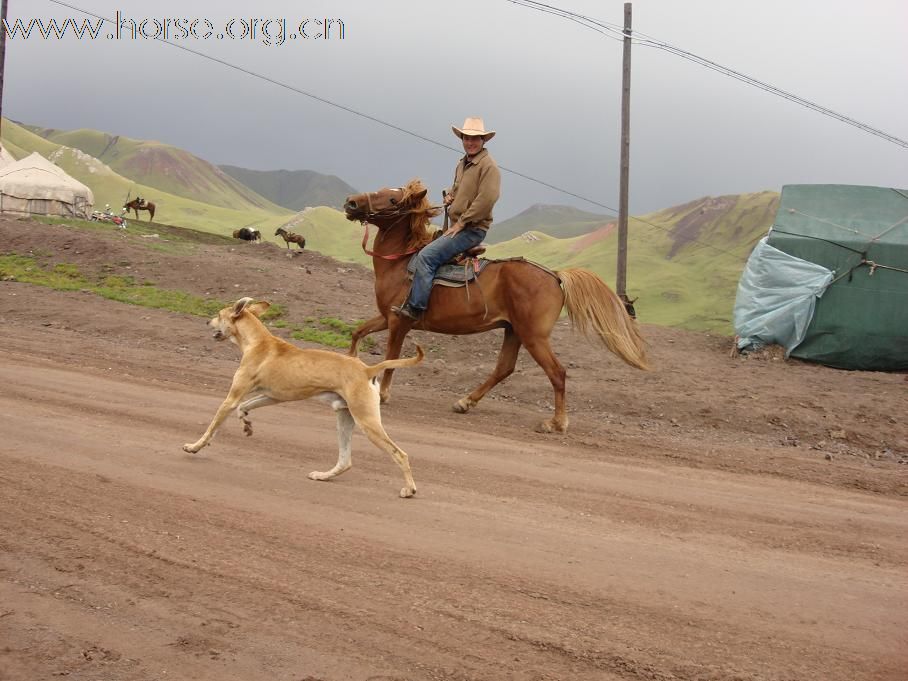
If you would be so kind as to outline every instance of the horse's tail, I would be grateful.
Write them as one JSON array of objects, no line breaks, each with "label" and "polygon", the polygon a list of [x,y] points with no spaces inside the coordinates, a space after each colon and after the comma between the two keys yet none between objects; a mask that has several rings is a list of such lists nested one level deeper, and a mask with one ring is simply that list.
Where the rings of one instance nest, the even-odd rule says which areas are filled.
[{"label": "horse's tail", "polygon": [[621,299],[593,272],[579,268],[571,268],[556,273],[562,284],[567,312],[572,324],[590,339],[597,337],[608,349],[630,365],[643,370],[649,369],[645,354],[645,342],[639,331],[636,321],[630,317]]},{"label": "horse's tail", "polygon": [[377,375],[386,369],[390,369],[404,367],[413,366],[422,362],[424,355],[422,348],[417,343],[416,348],[417,353],[415,357],[400,359],[386,360],[374,365],[366,367],[367,376],[371,378]]}]

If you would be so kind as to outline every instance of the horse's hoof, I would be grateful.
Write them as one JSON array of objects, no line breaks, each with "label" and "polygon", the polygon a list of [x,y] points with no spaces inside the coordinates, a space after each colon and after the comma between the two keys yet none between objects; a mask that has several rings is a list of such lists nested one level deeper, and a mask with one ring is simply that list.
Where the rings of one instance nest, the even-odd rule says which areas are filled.
[{"label": "horse's hoof", "polygon": [[468,412],[476,403],[468,398],[465,397],[457,401],[452,407],[454,412],[463,414]]},{"label": "horse's hoof", "polygon": [[400,498],[412,498],[416,493],[416,487],[411,488],[405,487],[400,490]]},{"label": "horse's hoof", "polygon": [[545,433],[552,433],[557,432],[562,433],[567,431],[568,424],[566,419],[563,421],[553,418],[541,422],[536,428],[536,432]]}]

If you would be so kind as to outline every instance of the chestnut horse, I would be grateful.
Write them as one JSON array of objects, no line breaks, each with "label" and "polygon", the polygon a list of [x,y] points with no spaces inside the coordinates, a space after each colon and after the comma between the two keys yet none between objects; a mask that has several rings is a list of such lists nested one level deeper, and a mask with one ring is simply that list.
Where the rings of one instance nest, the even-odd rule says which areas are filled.
[{"label": "chestnut horse", "polygon": [[124,204],[123,208],[128,212],[130,209],[135,211],[137,221],[138,219],[140,210],[145,210],[150,213],[149,222],[153,220],[155,213],[155,204],[151,201],[139,203],[139,199],[134,199]]},{"label": "chestnut horse", "polygon": [[[413,180],[405,187],[349,196],[344,206],[348,220],[374,224],[378,229],[372,250],[378,314],[355,329],[349,353],[355,356],[359,340],[371,333],[388,329],[386,359],[399,358],[405,336],[413,328],[453,335],[473,334],[503,327],[504,337],[495,369],[485,382],[453,405],[454,412],[464,413],[477,404],[490,389],[513,373],[521,346],[525,347],[548,376],[555,393],[555,415],[538,426],[542,432],[566,431],[568,424],[565,401],[566,371],[553,352],[549,336],[564,306],[573,324],[590,338],[598,338],[607,348],[631,366],[647,370],[643,337],[618,296],[593,272],[575,267],[555,273],[525,260],[491,261],[482,271],[468,298],[464,289],[434,286],[425,316],[415,322],[390,311],[391,306],[403,304],[410,288],[406,265],[415,252],[434,238],[430,219],[440,212],[426,200],[426,189],[419,180]],[[389,398],[393,370],[385,370],[380,389],[382,403]]]}]

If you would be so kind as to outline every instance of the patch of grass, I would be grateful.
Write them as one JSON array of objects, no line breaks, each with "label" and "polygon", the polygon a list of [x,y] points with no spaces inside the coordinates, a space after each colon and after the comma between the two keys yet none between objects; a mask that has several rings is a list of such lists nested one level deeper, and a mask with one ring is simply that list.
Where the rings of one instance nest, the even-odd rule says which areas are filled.
[{"label": "patch of grass", "polygon": [[[294,327],[291,334],[292,338],[321,344],[329,347],[346,348],[350,346],[353,331],[360,325],[361,320],[348,322],[332,317],[323,317],[317,320],[312,317],[306,317],[306,327]],[[365,338],[360,345],[367,349],[375,346],[376,342],[371,338]]]},{"label": "patch of grass", "polygon": [[338,333],[350,337],[352,333],[359,325],[362,321],[346,322],[337,318],[329,317],[324,317],[319,319],[320,324],[334,330]]},{"label": "patch of grass", "polygon": [[90,281],[75,265],[62,263],[48,269],[42,268],[33,258],[15,255],[0,256],[0,280],[10,280],[42,286],[58,290],[80,290],[92,292],[104,298],[135,305],[207,317],[212,316],[226,304],[219,301],[197,297],[180,291],[161,289],[147,283],[137,286],[131,276],[109,275],[102,277],[100,281]]},{"label": "patch of grass", "polygon": [[271,325],[276,328],[285,328],[289,326],[289,324],[286,320],[280,319],[276,320]]},{"label": "patch of grass", "polygon": [[64,291],[79,290],[86,287],[88,282],[79,272],[77,267],[73,265],[61,267],[57,266],[50,270],[43,269],[33,258],[16,255],[2,255],[0,259],[0,280],[21,282],[45,286]]},{"label": "patch of grass", "polygon": [[306,327],[306,328],[294,330],[291,334],[291,338],[312,342],[331,347],[342,348],[347,348],[350,344],[350,338],[328,330]]}]

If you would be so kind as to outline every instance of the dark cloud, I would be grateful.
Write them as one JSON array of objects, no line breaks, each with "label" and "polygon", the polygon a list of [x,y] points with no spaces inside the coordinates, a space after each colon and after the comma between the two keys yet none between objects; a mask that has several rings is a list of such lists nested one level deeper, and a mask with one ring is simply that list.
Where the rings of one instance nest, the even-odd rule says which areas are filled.
[{"label": "dark cloud", "polygon": [[[449,126],[477,114],[500,133],[490,146],[500,164],[611,206],[617,206],[621,45],[574,23],[505,2],[390,2],[260,3],[255,14],[298,21],[326,15],[344,20],[345,40],[300,40],[270,47],[248,40],[182,41],[186,46],[452,146],[459,145]],[[307,168],[338,175],[361,189],[396,184],[420,175],[436,194],[450,181],[455,153],[198,56],[150,41],[40,40],[8,41],[4,115],[59,128],[88,127],[176,144],[209,160],[260,169]],[[774,189],[791,182],[908,185],[908,150],[658,50],[636,46],[633,55],[631,209],[638,214],[702,196]],[[640,0],[634,4],[634,28],[906,138],[904,111],[908,108],[903,30],[908,23],[908,7],[900,0],[858,3],[771,2],[745,3]],[[249,5],[222,2],[164,3],[120,2],[119,8],[130,17],[206,17],[219,27],[232,18],[250,17]],[[507,217],[536,202],[565,203],[596,211],[594,206],[506,173],[499,217]],[[45,0],[11,4],[10,18],[79,16],[74,11]],[[569,8],[614,23],[622,22],[623,2],[571,2]],[[113,12],[94,0],[80,3],[100,15]]]}]

